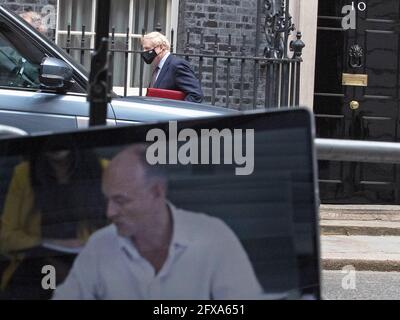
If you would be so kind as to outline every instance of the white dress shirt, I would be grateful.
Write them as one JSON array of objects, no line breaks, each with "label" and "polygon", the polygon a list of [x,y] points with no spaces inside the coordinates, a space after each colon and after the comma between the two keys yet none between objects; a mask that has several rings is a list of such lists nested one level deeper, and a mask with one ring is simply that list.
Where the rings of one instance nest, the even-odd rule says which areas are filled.
[{"label": "white dress shirt", "polygon": [[235,235],[227,225],[219,219],[203,214],[191,212],[176,208],[170,204],[173,222],[173,233],[168,255],[166,260],[160,271],[156,274],[152,265],[141,256],[130,239],[119,236],[115,226],[111,225],[98,231],[91,236],[86,246],[76,259],[70,273],[64,283],[57,288],[54,295],[53,299],[212,299],[255,299],[263,292],[251,264],[241,244]]},{"label": "white dress shirt", "polygon": [[159,67],[154,83],[156,82],[161,71],[165,63],[165,62],[169,56],[170,54],[170,52],[167,52],[163,58],[161,60],[158,65],[158,69]]}]

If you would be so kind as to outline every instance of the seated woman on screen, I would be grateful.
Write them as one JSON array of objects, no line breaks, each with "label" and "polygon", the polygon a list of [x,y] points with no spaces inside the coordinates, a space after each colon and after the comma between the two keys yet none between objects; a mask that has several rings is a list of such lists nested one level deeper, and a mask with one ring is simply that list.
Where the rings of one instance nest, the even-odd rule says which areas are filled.
[{"label": "seated woman on screen", "polygon": [[15,167],[5,202],[0,234],[0,252],[9,258],[10,262],[1,276],[0,290],[5,291],[10,298],[46,298],[52,295],[41,288],[42,272],[42,267],[49,264],[55,267],[57,274],[57,283],[62,281],[71,266],[74,259],[91,233],[106,224],[105,209],[105,201],[101,191],[101,179],[102,171],[107,164],[107,160],[101,160],[91,151],[59,150],[40,153],[21,163]]}]

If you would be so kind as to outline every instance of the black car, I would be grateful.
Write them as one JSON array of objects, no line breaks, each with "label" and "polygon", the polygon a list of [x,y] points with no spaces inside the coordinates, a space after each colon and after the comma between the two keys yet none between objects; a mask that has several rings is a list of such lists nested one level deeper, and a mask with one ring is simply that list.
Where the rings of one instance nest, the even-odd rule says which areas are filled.
[{"label": "black car", "polygon": [[[89,104],[86,96],[88,80],[88,72],[59,47],[42,35],[21,18],[15,14],[0,6],[0,133],[29,134],[35,133],[67,131],[88,126],[89,114]],[[114,125],[132,123],[162,121],[227,114],[235,111],[214,107],[209,105],[162,99],[139,97],[130,97],[122,98],[115,94],[108,107],[107,124]]]}]

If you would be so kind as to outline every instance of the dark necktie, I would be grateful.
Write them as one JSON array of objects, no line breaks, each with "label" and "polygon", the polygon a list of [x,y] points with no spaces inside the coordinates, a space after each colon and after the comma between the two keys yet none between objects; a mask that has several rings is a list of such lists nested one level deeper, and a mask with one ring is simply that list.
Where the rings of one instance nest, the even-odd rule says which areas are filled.
[{"label": "dark necktie", "polygon": [[158,72],[161,69],[158,66],[153,70],[152,77],[149,87],[152,88],[153,88],[156,81]]}]

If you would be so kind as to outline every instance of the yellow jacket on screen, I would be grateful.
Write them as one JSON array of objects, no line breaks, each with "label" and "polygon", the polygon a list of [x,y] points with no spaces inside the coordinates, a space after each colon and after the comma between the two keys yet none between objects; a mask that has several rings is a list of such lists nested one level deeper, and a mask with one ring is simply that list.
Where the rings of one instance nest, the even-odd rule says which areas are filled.
[{"label": "yellow jacket on screen", "polygon": [[[1,217],[0,242],[0,254],[7,256],[10,260],[10,264],[2,274],[1,279],[0,288],[4,290],[12,275],[24,257],[24,253],[14,253],[17,251],[32,248],[41,244],[41,216],[40,212],[34,205],[34,195],[30,178],[30,167],[29,162],[25,161],[15,167],[8,191],[5,201],[3,213]],[[90,230],[85,222],[81,222],[77,231],[77,238],[86,241],[90,235],[94,230]],[[107,166],[108,160],[101,159],[101,165],[103,169]]]}]

